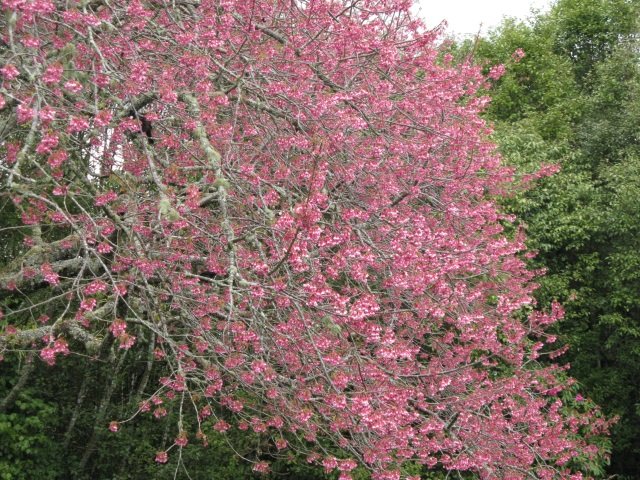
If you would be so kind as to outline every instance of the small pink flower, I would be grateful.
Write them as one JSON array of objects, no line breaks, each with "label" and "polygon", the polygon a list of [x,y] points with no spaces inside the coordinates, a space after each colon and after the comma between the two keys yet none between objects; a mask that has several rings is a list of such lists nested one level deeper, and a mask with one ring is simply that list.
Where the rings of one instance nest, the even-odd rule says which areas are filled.
[{"label": "small pink flower", "polygon": [[276,416],[271,419],[268,421],[269,426],[279,429],[283,428],[284,422],[281,416]]},{"label": "small pink flower", "polygon": [[104,281],[97,279],[87,285],[84,289],[84,294],[89,296],[98,293],[102,293],[107,291],[108,287]]},{"label": "small pink flower", "polygon": [[124,350],[128,350],[129,349],[135,344],[136,338],[135,336],[124,333],[118,337],[119,343],[119,348]]},{"label": "small pink flower", "polygon": [[42,82],[49,84],[58,83],[62,79],[63,71],[63,67],[58,64],[50,65],[46,70],[42,78]]},{"label": "small pink flower", "polygon": [[109,86],[110,83],[110,79],[108,75],[102,74],[97,74],[94,78],[94,82],[97,86],[101,88],[105,88]]},{"label": "small pink flower", "polygon": [[71,92],[76,94],[81,92],[83,88],[82,85],[78,82],[74,80],[70,80],[70,81],[65,82],[64,87],[67,90]]},{"label": "small pink flower", "polygon": [[0,73],[8,80],[12,80],[18,77],[20,73],[19,71],[14,65],[10,64],[6,64],[4,67],[0,68]]},{"label": "small pink flower", "polygon": [[46,263],[42,265],[40,270],[44,280],[51,285],[57,285],[60,283],[58,273],[54,272],[50,264]]},{"label": "small pink flower", "polygon": [[329,473],[338,466],[337,458],[333,457],[326,457],[322,462],[322,466],[324,467],[325,473]]},{"label": "small pink flower", "polygon": [[60,338],[54,342],[53,348],[55,353],[59,353],[64,355],[68,355],[70,353],[69,351],[67,342],[64,339]]},{"label": "small pink flower", "polygon": [[116,421],[111,421],[109,424],[109,431],[113,432],[117,432],[119,429],[119,423]]},{"label": "small pink flower", "polygon": [[68,344],[63,338],[59,338],[54,341],[51,336],[44,339],[49,342],[53,341],[53,345],[50,345],[44,348],[40,352],[40,356],[44,362],[51,366],[55,365],[55,358],[56,354],[69,355]]},{"label": "small pink flower", "polygon": [[269,472],[269,465],[266,461],[262,461],[257,463],[253,466],[252,470],[256,472],[265,474]]},{"label": "small pink flower", "polygon": [[155,461],[162,464],[167,463],[168,459],[168,453],[165,451],[161,451],[163,452],[157,452],[155,457]]},{"label": "small pink flower", "polygon": [[110,235],[115,231],[115,227],[110,223],[108,223],[101,229],[100,233],[105,236],[109,236]]},{"label": "small pink flower", "polygon": [[167,411],[166,409],[162,407],[159,407],[154,410],[153,414],[155,418],[161,418],[167,415]]},{"label": "small pink flower", "polygon": [[35,37],[27,36],[22,39],[21,42],[25,47],[30,48],[36,48],[40,46],[40,41],[39,39]]},{"label": "small pink flower", "polygon": [[176,92],[168,86],[165,86],[161,88],[160,93],[161,99],[166,103],[175,103],[177,100],[178,96]]},{"label": "small pink flower", "polygon": [[351,459],[347,459],[345,460],[339,460],[338,467],[339,470],[344,472],[348,472],[354,470],[357,466],[357,464],[355,460]]},{"label": "small pink flower", "polygon": [[97,304],[97,300],[94,298],[90,298],[82,301],[81,300],[80,309],[83,311],[93,311],[95,308]]},{"label": "small pink flower", "polygon": [[117,320],[113,321],[109,327],[110,332],[115,336],[113,337],[118,337],[126,332],[126,330],[127,326],[125,321],[121,319],[115,319]]},{"label": "small pink flower", "polygon": [[28,104],[23,102],[18,105],[17,110],[17,117],[18,123],[23,124],[29,122],[33,119],[34,115],[34,111]]},{"label": "small pink flower", "polygon": [[41,350],[40,355],[40,356],[44,362],[51,366],[55,365],[55,353],[52,348],[48,347],[46,347]]},{"label": "small pink flower", "polygon": [[503,76],[506,71],[506,69],[504,65],[500,64],[493,67],[491,69],[488,75],[490,79],[497,80]]},{"label": "small pink flower", "polygon": [[132,65],[131,70],[131,74],[130,78],[134,83],[139,84],[146,82],[148,70],[149,70],[149,66],[144,62],[139,62]]},{"label": "small pink flower", "polygon": [[212,415],[211,407],[209,405],[206,405],[200,410],[199,414],[199,418],[202,419],[206,418]]},{"label": "small pink flower", "polygon": [[51,107],[49,106],[45,106],[45,107],[41,109],[39,113],[39,117],[43,124],[47,124],[54,120],[56,118],[56,114],[55,110]]},{"label": "small pink flower", "polygon": [[174,440],[176,445],[180,446],[181,447],[185,447],[188,443],[188,438],[186,432],[181,432],[179,436]]},{"label": "small pink flower", "polygon": [[226,421],[222,420],[218,420],[213,426],[214,430],[215,430],[222,433],[227,431],[228,429],[229,431],[230,426]]},{"label": "small pink flower", "polygon": [[69,188],[65,185],[56,185],[58,186],[54,187],[52,193],[57,197],[61,197],[65,195],[66,195],[69,190]]},{"label": "small pink flower", "polygon": [[52,168],[58,168],[65,162],[68,157],[67,153],[64,151],[58,150],[60,151],[53,152],[49,157],[47,161],[48,165]]},{"label": "small pink flower", "polygon": [[112,118],[112,113],[107,110],[101,110],[94,118],[94,122],[96,126],[100,127],[104,127],[108,126]]},{"label": "small pink flower", "polygon": [[[23,270],[23,276],[26,280],[27,279],[33,278],[37,276],[37,270],[31,267],[25,267]],[[26,237],[24,240],[25,245],[32,247],[33,245],[33,239],[30,237]]]},{"label": "small pink flower", "polygon": [[55,223],[65,223],[66,219],[64,213],[60,212],[50,212],[49,215],[50,219]]},{"label": "small pink flower", "polygon": [[103,242],[97,246],[97,251],[102,254],[107,254],[111,252],[112,251],[112,247],[109,243]]},{"label": "small pink flower", "polygon": [[517,63],[518,62],[526,56],[525,51],[521,48],[517,48],[512,55],[512,59]]},{"label": "small pink flower", "polygon": [[89,122],[85,118],[77,117],[71,117],[68,128],[67,129],[68,133],[76,133],[84,131],[89,128]]},{"label": "small pink flower", "polygon": [[83,20],[86,25],[94,28],[100,26],[102,22],[99,18],[92,14],[86,14],[83,16]]},{"label": "small pink flower", "polygon": [[51,133],[43,136],[39,144],[36,148],[36,153],[43,154],[47,154],[52,152],[54,148],[58,146],[59,141],[58,137],[55,133]]},{"label": "small pink flower", "polygon": [[252,362],[251,367],[254,373],[261,373],[265,371],[267,367],[267,363],[261,360],[256,360]]},{"label": "small pink flower", "polygon": [[95,200],[95,206],[103,206],[117,199],[118,195],[114,192],[113,191],[109,191],[104,194],[97,196]]}]

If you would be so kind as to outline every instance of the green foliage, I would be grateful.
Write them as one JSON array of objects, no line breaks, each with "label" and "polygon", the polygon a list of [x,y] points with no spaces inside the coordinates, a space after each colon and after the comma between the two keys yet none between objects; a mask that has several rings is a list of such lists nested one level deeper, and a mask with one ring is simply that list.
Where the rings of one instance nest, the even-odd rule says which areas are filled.
[{"label": "green foliage", "polygon": [[[19,396],[10,412],[0,412],[0,479],[7,480],[55,479],[60,477],[63,466],[60,462],[62,451],[60,446],[50,434],[59,426],[60,419],[57,414],[56,404],[41,399],[38,391],[33,389],[25,389]],[[4,375],[0,380],[0,393],[7,386],[7,379]]]},{"label": "green foliage", "polygon": [[[476,46],[476,55],[484,60],[490,65],[506,62],[509,66],[507,72],[499,81],[499,87],[491,92],[492,101],[489,107],[488,114],[493,120],[514,123],[522,121],[531,125],[545,140],[565,137],[571,133],[568,124],[574,119],[576,112],[569,100],[576,97],[577,88],[569,60],[555,53],[552,47],[553,40],[551,26],[545,22],[540,22],[534,27],[507,19],[500,29],[492,33],[488,39],[481,39]],[[516,64],[510,57],[518,47],[526,51],[526,56]]]},{"label": "green foliage", "polygon": [[608,165],[629,161],[640,154],[640,131],[638,127],[640,123],[640,85],[637,46],[629,39],[614,50],[611,55],[597,66],[591,76],[592,89],[584,104],[584,109],[580,122],[576,127],[577,137],[582,155],[600,175],[609,176]]},{"label": "green foliage", "polygon": [[555,28],[554,43],[554,50],[564,57],[572,61],[576,78],[579,82],[584,83],[589,75],[597,65],[608,57],[618,46],[621,36],[633,33],[637,25],[637,2],[633,0],[562,0],[557,3],[550,16]]}]

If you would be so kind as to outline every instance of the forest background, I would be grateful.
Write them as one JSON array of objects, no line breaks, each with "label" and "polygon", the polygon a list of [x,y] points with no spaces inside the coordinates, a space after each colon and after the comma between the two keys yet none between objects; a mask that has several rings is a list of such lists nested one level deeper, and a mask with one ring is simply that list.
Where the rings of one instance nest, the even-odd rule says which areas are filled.
[{"label": "forest background", "polygon": [[[560,165],[559,173],[537,182],[528,192],[504,201],[504,209],[515,214],[527,230],[528,246],[539,254],[530,261],[532,269],[545,269],[537,295],[541,310],[557,299],[565,308],[565,319],[554,327],[559,339],[570,348],[558,361],[570,365],[569,374],[578,380],[581,390],[610,416],[620,418],[612,430],[612,455],[610,465],[598,465],[601,478],[640,479],[640,346],[640,21],[639,0],[559,0],[549,11],[526,22],[507,20],[489,35],[471,40],[443,42],[442,49],[462,63],[470,58],[489,69],[496,64],[506,64],[506,72],[486,93],[492,99],[484,117],[495,125],[494,137],[505,160],[525,176],[543,165]],[[155,382],[163,374],[148,365],[147,352],[137,351],[115,364],[106,361],[111,351],[99,352],[104,361],[88,363],[78,356],[65,359],[63,368],[52,368],[32,357],[0,364],[0,479],[112,478],[174,478],[176,458],[164,466],[153,461],[156,448],[169,434],[167,423],[138,419],[135,427],[113,434],[105,427],[110,419],[123,417],[140,398],[130,392],[133,379],[143,372]],[[191,479],[223,479],[250,478],[256,474],[235,455],[224,436],[210,438],[209,448],[194,446],[184,450],[184,461]],[[0,203],[0,266],[10,262],[21,241],[11,228],[20,222],[9,202]],[[293,455],[274,464],[272,478],[326,478],[326,474]],[[243,454],[263,449],[259,435],[236,431],[232,444]],[[519,48],[526,54],[518,63],[511,56]],[[439,478],[437,473],[422,472],[423,478]]]}]

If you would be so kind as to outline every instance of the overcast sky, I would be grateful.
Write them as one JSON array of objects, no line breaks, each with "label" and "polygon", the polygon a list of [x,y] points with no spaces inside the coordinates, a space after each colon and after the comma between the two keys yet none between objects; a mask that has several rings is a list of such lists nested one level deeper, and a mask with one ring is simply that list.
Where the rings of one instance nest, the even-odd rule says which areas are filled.
[{"label": "overcast sky", "polygon": [[511,16],[525,19],[529,14],[532,7],[545,11],[551,0],[416,0],[421,16],[429,27],[434,27],[444,19],[448,21],[448,31],[457,35],[477,34],[482,23],[482,33],[486,33],[489,29],[498,25],[504,16]]}]

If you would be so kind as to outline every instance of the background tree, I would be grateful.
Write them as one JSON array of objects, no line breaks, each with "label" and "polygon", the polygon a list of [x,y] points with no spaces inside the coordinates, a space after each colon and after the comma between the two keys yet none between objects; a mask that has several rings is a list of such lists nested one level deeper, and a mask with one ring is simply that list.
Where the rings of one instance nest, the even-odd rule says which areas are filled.
[{"label": "background tree", "polygon": [[571,1],[561,0],[547,14],[536,17],[531,24],[506,22],[490,37],[478,43],[476,53],[490,63],[508,62],[514,49],[523,48],[527,55],[521,62],[512,65],[490,92],[492,105],[486,114],[496,122],[496,139],[505,158],[525,173],[541,164],[558,163],[563,169],[508,205],[527,226],[528,245],[539,253],[531,265],[548,271],[537,294],[542,309],[556,299],[565,305],[566,317],[555,329],[571,347],[564,359],[591,397],[608,412],[621,417],[613,432],[613,458],[609,473],[635,478],[640,467],[637,461],[640,445],[637,399],[640,392],[638,362],[640,324],[638,315],[639,287],[636,273],[638,262],[638,187],[640,83],[638,36],[639,3],[635,1]]},{"label": "background tree", "polygon": [[[538,362],[548,337],[544,329],[562,314],[555,304],[548,313],[530,312],[535,285],[523,259],[524,237],[495,205],[495,198],[518,188],[487,138],[489,131],[479,115],[486,100],[475,95],[488,82],[475,65],[440,62],[435,32],[427,32],[409,13],[410,2],[397,0],[313,1],[132,1],[65,3],[4,1],[2,52],[2,194],[20,218],[20,227],[4,232],[21,236],[22,247],[10,251],[0,274],[3,329],[0,348],[10,366],[27,357],[3,401],[20,416],[19,394],[33,362],[68,365],[87,357],[96,362],[68,393],[77,405],[62,425],[67,442],[82,440],[76,471],[96,475],[95,448],[107,428],[118,433],[139,417],[173,417],[155,461],[181,464],[188,442],[205,443],[233,427],[259,436],[258,445],[246,458],[254,472],[267,473],[271,459],[288,459],[289,448],[345,480],[361,465],[380,480],[410,475],[416,463],[439,472],[464,472],[486,478],[577,478],[577,472],[597,473],[605,450],[600,441],[608,426],[589,402],[584,402],[560,368]],[[127,414],[114,409],[113,398],[137,407]],[[76,424],[92,424],[83,436],[72,436]],[[94,413],[87,422],[83,405],[92,405]]]}]

